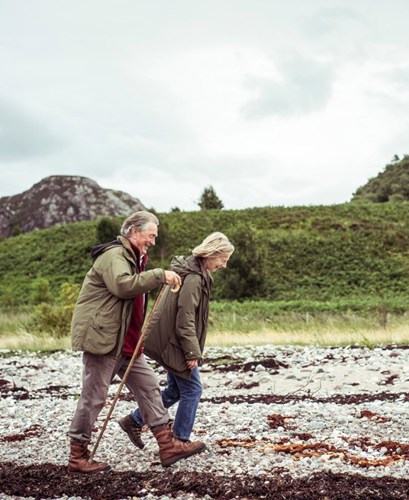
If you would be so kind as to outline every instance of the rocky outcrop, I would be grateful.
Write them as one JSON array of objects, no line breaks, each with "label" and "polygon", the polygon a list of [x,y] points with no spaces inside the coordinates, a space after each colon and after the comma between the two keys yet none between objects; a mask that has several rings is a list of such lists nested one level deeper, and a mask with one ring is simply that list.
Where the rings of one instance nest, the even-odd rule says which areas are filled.
[{"label": "rocky outcrop", "polygon": [[19,233],[25,233],[33,230],[46,228],[56,225],[94,219],[101,216],[126,216],[136,211],[146,209],[140,200],[124,192],[101,188],[96,182],[88,178],[80,176],[64,176],[56,175],[45,178],[28,190],[20,194],[0,198],[0,237],[6,238]]}]

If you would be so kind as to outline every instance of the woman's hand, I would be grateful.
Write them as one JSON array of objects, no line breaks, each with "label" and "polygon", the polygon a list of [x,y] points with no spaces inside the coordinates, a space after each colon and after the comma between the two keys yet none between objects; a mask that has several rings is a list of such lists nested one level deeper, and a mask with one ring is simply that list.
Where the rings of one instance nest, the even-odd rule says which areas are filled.
[{"label": "woman's hand", "polygon": [[198,359],[195,359],[191,360],[187,360],[186,363],[189,369],[192,370],[196,367],[198,366]]}]

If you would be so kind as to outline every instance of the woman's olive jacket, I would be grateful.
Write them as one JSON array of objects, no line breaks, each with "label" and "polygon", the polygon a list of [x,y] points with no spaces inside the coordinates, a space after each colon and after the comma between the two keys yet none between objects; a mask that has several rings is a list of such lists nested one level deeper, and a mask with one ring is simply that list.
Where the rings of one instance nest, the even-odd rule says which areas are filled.
[{"label": "woman's olive jacket", "polygon": [[201,359],[206,338],[208,319],[210,295],[213,281],[209,272],[203,268],[200,258],[192,256],[185,257],[181,256],[173,259],[171,263],[171,269],[180,275],[182,279],[182,285],[177,293],[173,293],[170,286],[165,287],[146,327],[146,334],[144,348],[144,353],[167,369],[184,378],[190,379],[190,371],[187,366],[186,360]]},{"label": "woman's olive jacket", "polygon": [[134,298],[160,286],[165,280],[164,270],[160,269],[155,269],[138,273],[137,258],[127,238],[120,236],[116,241],[96,246],[91,251],[93,265],[85,276],[74,311],[71,325],[72,347],[74,351],[84,351],[95,354],[101,355],[110,353],[118,357],[122,351],[124,339],[129,327],[133,310]]}]

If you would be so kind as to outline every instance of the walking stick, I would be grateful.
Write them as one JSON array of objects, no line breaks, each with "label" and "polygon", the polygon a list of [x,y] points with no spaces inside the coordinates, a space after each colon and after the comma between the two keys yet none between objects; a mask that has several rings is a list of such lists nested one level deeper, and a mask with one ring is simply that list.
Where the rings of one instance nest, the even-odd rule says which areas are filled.
[{"label": "walking stick", "polygon": [[[153,314],[156,309],[165,287],[163,284],[160,290],[147,318],[142,327],[141,334],[133,353],[132,357],[124,374],[118,388],[114,399],[109,410],[92,451],[90,454],[88,461],[91,462],[96,452],[109,420],[112,414],[117,401],[119,398],[123,387],[127,379],[129,373],[133,365],[145,336],[147,327],[149,324]],[[175,293],[179,290],[180,286],[175,284],[171,291]]]}]

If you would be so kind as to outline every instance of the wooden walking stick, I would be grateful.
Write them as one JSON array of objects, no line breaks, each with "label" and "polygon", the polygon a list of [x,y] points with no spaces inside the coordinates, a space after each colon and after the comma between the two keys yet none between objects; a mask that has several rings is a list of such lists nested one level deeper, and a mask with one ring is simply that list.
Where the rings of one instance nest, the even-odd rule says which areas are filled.
[{"label": "wooden walking stick", "polygon": [[[137,356],[138,352],[146,334],[146,329],[149,324],[153,314],[157,307],[166,285],[162,285],[161,289],[160,289],[154,304],[151,309],[147,319],[143,324],[140,337],[134,350],[133,354],[126,370],[123,376],[113,401],[100,431],[92,452],[90,454],[88,461],[92,461],[107,426],[109,420],[112,414],[117,401],[119,398],[123,387],[127,379],[129,373]],[[179,290],[180,286],[175,284],[171,291],[175,293]]]}]

